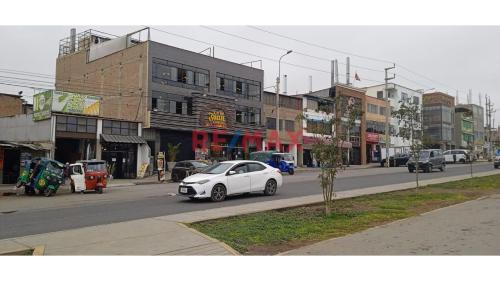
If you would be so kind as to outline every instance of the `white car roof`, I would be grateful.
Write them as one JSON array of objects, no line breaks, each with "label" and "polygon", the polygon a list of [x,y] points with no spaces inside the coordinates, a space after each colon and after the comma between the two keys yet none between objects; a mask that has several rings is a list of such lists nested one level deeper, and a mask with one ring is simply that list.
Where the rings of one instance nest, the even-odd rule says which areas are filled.
[{"label": "white car roof", "polygon": [[258,163],[263,164],[262,162],[249,160],[233,160],[229,161],[224,161],[220,163],[224,163],[235,164],[244,163]]}]

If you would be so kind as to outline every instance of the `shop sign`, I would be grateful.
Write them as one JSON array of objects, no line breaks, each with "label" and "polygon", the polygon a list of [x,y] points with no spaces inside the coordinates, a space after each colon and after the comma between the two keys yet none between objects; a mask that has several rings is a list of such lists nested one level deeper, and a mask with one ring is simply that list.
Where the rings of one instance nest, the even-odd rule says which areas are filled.
[{"label": "shop sign", "polygon": [[54,91],[50,90],[34,95],[33,102],[33,108],[34,112],[33,115],[33,119],[34,121],[38,121],[42,120],[49,119],[51,115],[52,102],[53,96],[53,92]]},{"label": "shop sign", "polygon": [[206,125],[207,127],[218,128],[224,129],[227,128],[226,120],[225,116],[225,112],[221,110],[212,110],[214,111],[209,111],[207,114],[207,120]]},{"label": "shop sign", "polygon": [[82,94],[50,90],[34,95],[34,111],[33,120],[36,121],[42,120],[50,118],[51,112],[56,112],[85,115],[98,116],[99,114],[101,98],[97,96],[85,95]]},{"label": "shop sign", "polygon": [[367,133],[366,137],[366,141],[370,143],[379,143],[380,139],[380,135],[375,133]]}]

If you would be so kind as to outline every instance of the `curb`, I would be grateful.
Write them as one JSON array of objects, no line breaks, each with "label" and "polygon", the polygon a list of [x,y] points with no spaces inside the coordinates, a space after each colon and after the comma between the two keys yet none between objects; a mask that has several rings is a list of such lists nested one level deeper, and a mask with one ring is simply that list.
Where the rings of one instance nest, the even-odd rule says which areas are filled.
[{"label": "curb", "polygon": [[43,256],[45,251],[45,247],[44,245],[40,245],[32,248],[21,248],[17,250],[12,250],[5,252],[0,252],[0,256],[12,256],[25,255],[26,252],[32,250],[32,256]]},{"label": "curb", "polygon": [[234,256],[240,256],[241,254],[225,243],[207,235],[198,231],[195,229],[189,227],[183,223],[177,222],[178,225],[183,227],[194,233],[207,239],[215,243],[219,244]]}]

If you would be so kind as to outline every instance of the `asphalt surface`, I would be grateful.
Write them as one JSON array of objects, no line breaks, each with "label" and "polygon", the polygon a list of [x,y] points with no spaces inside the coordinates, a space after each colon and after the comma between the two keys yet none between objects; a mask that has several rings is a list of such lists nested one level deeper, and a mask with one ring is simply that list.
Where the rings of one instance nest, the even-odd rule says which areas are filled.
[{"label": "asphalt surface", "polygon": [[[96,225],[175,214],[193,211],[245,204],[262,201],[283,199],[310,195],[322,193],[317,176],[319,172],[308,172],[284,177],[284,184],[275,196],[269,197],[258,194],[252,194],[229,197],[225,202],[215,203],[207,201],[193,201],[183,197],[171,196],[165,193],[158,196],[144,197],[134,200],[110,202],[98,202],[89,205],[48,209],[30,210],[21,210],[6,214],[0,214],[0,239],[64,230]],[[415,174],[411,174],[404,168],[373,168],[372,171],[345,171],[346,175],[339,177],[336,182],[336,191],[350,190],[369,187],[411,182],[415,180]],[[470,170],[469,165],[449,165],[445,173],[436,171],[430,174],[420,173],[420,180],[469,174]],[[493,169],[492,164],[477,164],[473,166],[474,172],[488,171]]]}]

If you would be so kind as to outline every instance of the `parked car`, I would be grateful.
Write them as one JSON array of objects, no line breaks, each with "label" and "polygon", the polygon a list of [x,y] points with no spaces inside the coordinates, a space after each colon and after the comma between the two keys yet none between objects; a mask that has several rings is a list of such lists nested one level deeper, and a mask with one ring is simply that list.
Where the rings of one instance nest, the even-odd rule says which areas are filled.
[{"label": "parked car", "polygon": [[[405,166],[407,163],[410,157],[410,155],[405,153],[401,154],[397,154],[394,156],[390,156],[389,160],[390,162],[389,163],[390,167],[394,167]],[[381,167],[385,167],[386,165],[386,159],[383,159],[380,163]]]},{"label": "parked car", "polygon": [[202,161],[194,160],[186,160],[184,161],[180,161],[176,163],[171,172],[171,177],[172,181],[176,182],[180,181],[184,178],[197,173],[205,169],[210,166],[208,164]]},{"label": "parked car", "polygon": [[[419,170],[422,170],[427,173],[432,172],[433,169],[438,169],[445,172],[446,167],[445,158],[444,158],[442,150],[438,149],[429,149],[427,150],[421,150],[419,156],[419,163],[418,161]],[[408,170],[412,174],[416,169],[416,163],[413,157],[409,159],[407,164]]]},{"label": "parked car", "polygon": [[500,156],[496,155],[498,156],[495,156],[494,161],[494,168],[497,169],[500,167]]},{"label": "parked car", "polygon": [[463,164],[469,161],[470,153],[468,150],[460,149],[456,149],[452,150],[448,150],[443,153],[446,163],[461,163]]},{"label": "parked car", "polygon": [[238,160],[236,161],[227,161],[216,164],[204,170],[197,174],[185,178],[179,185],[178,194],[192,199],[205,198],[210,198],[213,202],[223,201],[228,195],[232,195],[253,192],[262,192],[266,195],[270,196],[275,194],[282,184],[282,178],[281,171],[266,164],[258,161]]}]

